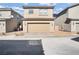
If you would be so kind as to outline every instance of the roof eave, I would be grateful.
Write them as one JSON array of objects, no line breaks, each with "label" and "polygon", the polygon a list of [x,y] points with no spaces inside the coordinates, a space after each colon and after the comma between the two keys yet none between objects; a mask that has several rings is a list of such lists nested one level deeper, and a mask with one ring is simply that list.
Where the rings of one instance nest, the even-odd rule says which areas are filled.
[{"label": "roof eave", "polygon": [[53,9],[55,7],[53,6],[23,6],[23,9],[34,9],[32,8],[37,9]]}]

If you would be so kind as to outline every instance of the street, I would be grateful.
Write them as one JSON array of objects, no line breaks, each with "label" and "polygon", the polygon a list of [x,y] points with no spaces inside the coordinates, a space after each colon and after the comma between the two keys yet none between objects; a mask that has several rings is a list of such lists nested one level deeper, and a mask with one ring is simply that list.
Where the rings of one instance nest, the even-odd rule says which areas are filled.
[{"label": "street", "polygon": [[41,42],[40,40],[1,40],[0,43],[0,55],[43,55],[43,51],[42,47]]}]

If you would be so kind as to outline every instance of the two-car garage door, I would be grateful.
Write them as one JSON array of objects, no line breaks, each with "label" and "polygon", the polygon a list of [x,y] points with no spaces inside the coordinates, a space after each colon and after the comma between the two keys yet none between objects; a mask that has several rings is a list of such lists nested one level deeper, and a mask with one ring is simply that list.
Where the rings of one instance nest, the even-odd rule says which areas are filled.
[{"label": "two-car garage door", "polygon": [[50,24],[48,23],[28,23],[28,27],[27,25],[28,29],[27,28],[28,32],[49,32],[50,30]]}]

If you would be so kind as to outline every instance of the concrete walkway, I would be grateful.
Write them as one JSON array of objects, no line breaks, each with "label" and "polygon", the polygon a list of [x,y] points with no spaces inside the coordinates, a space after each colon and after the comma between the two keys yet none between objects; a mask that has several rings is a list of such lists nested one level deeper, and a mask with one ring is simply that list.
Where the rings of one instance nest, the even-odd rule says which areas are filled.
[{"label": "concrete walkway", "polygon": [[6,36],[14,35],[17,36],[68,36],[76,34],[75,32],[68,32],[60,31],[56,31],[48,33],[29,33],[21,31],[17,31],[15,32],[11,32],[3,34]]}]

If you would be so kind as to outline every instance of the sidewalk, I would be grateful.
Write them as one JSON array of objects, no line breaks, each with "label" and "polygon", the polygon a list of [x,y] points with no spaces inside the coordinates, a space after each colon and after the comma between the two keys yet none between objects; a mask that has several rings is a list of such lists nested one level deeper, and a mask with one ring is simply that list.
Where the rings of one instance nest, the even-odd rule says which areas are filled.
[{"label": "sidewalk", "polygon": [[58,31],[53,32],[49,33],[27,33],[22,31],[18,31],[16,32],[11,32],[7,33],[4,35],[2,36],[24,36],[28,37],[32,36],[36,37],[40,36],[40,37],[53,36],[68,36],[75,35],[79,35],[73,32],[70,32]]},{"label": "sidewalk", "polygon": [[60,31],[56,31],[52,33],[57,36],[68,36],[73,35],[77,35],[77,34],[73,32],[68,32]]}]

